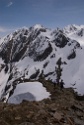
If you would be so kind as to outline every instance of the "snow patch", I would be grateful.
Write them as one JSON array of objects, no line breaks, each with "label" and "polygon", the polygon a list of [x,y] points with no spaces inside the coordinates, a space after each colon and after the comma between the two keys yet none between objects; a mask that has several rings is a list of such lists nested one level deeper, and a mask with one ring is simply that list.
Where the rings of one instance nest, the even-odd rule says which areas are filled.
[{"label": "snow patch", "polygon": [[34,25],[34,29],[38,29],[43,28],[43,26],[39,24],[35,24],[37,25]]},{"label": "snow patch", "polygon": [[21,103],[25,98],[25,100],[34,101],[38,101],[42,100],[46,98],[49,98],[50,94],[51,93],[47,92],[45,87],[43,87],[42,83],[38,82],[25,82],[27,83],[22,83],[18,84],[15,90],[14,91],[13,95],[9,98],[8,103],[12,103],[17,104]]},{"label": "snow patch", "polygon": [[0,73],[0,99],[2,94],[3,94],[7,81],[9,77],[9,74],[5,74],[4,69],[2,69],[2,71]]}]

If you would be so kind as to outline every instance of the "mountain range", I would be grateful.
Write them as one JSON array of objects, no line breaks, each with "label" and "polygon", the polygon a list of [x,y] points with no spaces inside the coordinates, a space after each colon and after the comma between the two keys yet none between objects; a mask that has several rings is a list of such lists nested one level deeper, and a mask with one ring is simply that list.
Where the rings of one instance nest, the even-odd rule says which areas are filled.
[{"label": "mountain range", "polygon": [[6,103],[13,94],[18,85],[22,83],[26,83],[32,80],[33,81],[37,81],[42,77],[47,80],[51,80],[54,84],[55,83],[57,78],[58,78],[58,71],[57,73],[58,67],[59,67],[57,62],[61,61],[60,68],[60,75],[59,82],[62,78],[65,84],[65,87],[73,87],[75,91],[76,91],[80,94],[84,94],[83,82],[84,82],[84,31],[84,25],[79,26],[75,25],[68,25],[67,27],[60,29],[61,28],[52,29],[46,28],[39,24],[37,24],[29,28],[23,28],[19,29],[12,33],[0,39],[0,99]]}]

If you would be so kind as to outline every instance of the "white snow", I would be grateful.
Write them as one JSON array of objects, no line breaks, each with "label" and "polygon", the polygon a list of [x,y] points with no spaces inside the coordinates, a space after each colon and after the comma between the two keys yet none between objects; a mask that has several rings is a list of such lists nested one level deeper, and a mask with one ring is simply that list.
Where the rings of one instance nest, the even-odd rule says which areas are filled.
[{"label": "white snow", "polygon": [[44,100],[42,99],[49,98],[50,94],[51,93],[47,92],[45,87],[43,87],[42,83],[38,82],[25,82],[27,83],[22,83],[18,84],[15,90],[14,91],[13,95],[9,98],[8,103],[12,103],[16,104],[20,103],[25,99],[31,101],[32,100],[33,101],[37,100],[36,101]]},{"label": "white snow", "polygon": [[63,29],[65,33],[72,34],[82,29],[83,27],[84,29],[84,25],[78,25],[72,24],[74,25],[69,25],[67,26]]},{"label": "white snow", "polygon": [[[64,28],[64,32],[66,35],[67,36],[71,39],[74,40],[78,41],[82,47],[83,46],[84,46],[84,25],[76,26],[78,25],[68,25],[68,26]],[[82,33],[83,31],[83,36],[79,36],[78,33],[82,31],[80,30],[83,30]],[[74,28],[75,28],[75,29],[74,30]]]},{"label": "white snow", "polygon": [[2,59],[1,57],[0,59],[0,64],[4,64],[3,60]]},{"label": "white snow", "polygon": [[[83,88],[84,84],[84,81],[83,83],[84,79],[84,57],[83,59],[84,50],[79,51],[78,49],[76,52],[77,55],[75,59],[68,61],[68,65],[64,66],[63,68],[62,79],[64,79],[65,85],[65,87],[71,87],[76,88],[75,91],[77,91],[79,95],[80,94],[83,95],[84,93],[84,86]],[[72,84],[75,84],[75,86],[72,86]]]},{"label": "white snow", "polygon": [[9,74],[5,74],[4,69],[2,69],[2,71],[0,73],[0,99],[2,94],[3,94],[4,90],[5,87],[9,76]]},{"label": "white snow", "polygon": [[34,25],[34,29],[39,29],[43,27],[43,26],[39,24],[35,24],[37,25]]},{"label": "white snow", "polygon": [[9,76],[8,72],[7,74],[5,74],[4,69],[3,67],[3,70],[1,65],[3,64],[4,66],[4,63],[1,57],[0,59],[0,97],[1,99],[1,95],[2,95],[7,82],[7,80]]},{"label": "white snow", "polygon": [[46,32],[41,32],[41,34],[39,35],[46,37],[48,37],[50,39],[53,37],[51,36],[52,30],[48,29],[47,29],[46,28]]}]

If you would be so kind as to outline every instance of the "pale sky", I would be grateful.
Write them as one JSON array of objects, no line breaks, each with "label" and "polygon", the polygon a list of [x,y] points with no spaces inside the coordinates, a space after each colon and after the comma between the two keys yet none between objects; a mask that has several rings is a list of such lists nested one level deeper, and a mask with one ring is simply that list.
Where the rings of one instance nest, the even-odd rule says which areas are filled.
[{"label": "pale sky", "polygon": [[84,24],[84,0],[0,0],[0,36],[2,36],[10,32],[11,32],[16,29],[26,26],[27,27],[29,27],[36,24],[40,24],[46,27],[53,28],[55,29],[57,27],[64,27],[70,24],[73,24],[80,25]]}]

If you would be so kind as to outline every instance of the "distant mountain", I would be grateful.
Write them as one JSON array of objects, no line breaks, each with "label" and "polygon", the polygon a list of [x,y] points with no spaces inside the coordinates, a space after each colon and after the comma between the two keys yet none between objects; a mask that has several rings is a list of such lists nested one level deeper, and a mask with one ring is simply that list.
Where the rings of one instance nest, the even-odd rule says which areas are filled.
[{"label": "distant mountain", "polygon": [[78,93],[84,94],[84,88],[82,87],[84,83],[83,84],[84,78],[84,57],[83,59],[84,53],[84,26],[69,25],[63,29],[58,28],[54,30],[46,28],[43,26],[36,24],[38,25],[33,26],[29,28],[23,28],[16,31],[10,34],[5,37],[0,39],[0,96],[1,100],[7,101],[8,99],[13,93],[18,84],[25,82],[27,82],[30,80],[37,80],[42,77],[53,82],[55,82],[58,76],[57,72],[58,68],[58,61],[61,60],[61,69],[60,81],[62,78],[65,84],[65,87],[72,87],[77,88]]}]

